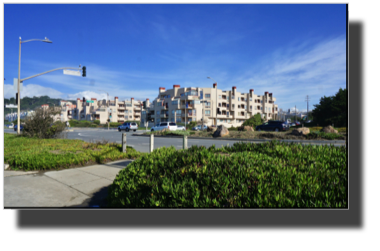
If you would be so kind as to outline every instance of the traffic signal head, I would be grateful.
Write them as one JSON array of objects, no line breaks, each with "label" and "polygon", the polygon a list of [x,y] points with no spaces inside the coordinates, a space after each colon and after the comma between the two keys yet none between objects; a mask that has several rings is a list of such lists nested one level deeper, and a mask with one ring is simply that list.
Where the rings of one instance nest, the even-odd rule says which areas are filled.
[{"label": "traffic signal head", "polygon": [[16,93],[16,103],[18,106],[18,93]]},{"label": "traffic signal head", "polygon": [[87,102],[86,101],[85,97],[83,97],[83,103]]},{"label": "traffic signal head", "polygon": [[86,77],[86,68],[84,65],[82,68],[82,77]]}]

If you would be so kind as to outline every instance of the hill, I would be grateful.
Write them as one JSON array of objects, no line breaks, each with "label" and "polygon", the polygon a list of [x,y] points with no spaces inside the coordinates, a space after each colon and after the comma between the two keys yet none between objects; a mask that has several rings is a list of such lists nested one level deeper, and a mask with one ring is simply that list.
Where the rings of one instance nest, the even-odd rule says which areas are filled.
[{"label": "hill", "polygon": [[[39,107],[44,104],[49,104],[50,107],[54,104],[56,105],[54,106],[59,106],[59,102],[64,99],[55,99],[51,98],[48,96],[42,96],[38,97],[34,96],[32,98],[28,97],[21,98],[21,105],[20,110],[23,111],[33,110]],[[16,102],[15,97],[13,97],[9,99],[4,98],[4,104],[15,104]],[[4,115],[11,113],[11,109],[9,108],[4,108]],[[17,109],[13,108],[13,112],[17,112]],[[75,103],[77,101],[71,100],[67,100]]]}]

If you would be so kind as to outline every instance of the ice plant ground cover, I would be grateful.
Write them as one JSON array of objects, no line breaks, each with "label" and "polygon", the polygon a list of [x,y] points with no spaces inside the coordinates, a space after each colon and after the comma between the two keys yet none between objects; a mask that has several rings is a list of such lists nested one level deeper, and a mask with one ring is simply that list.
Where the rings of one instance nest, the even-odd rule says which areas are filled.
[{"label": "ice plant ground cover", "polygon": [[38,170],[61,169],[107,162],[122,159],[134,159],[144,154],[137,151],[131,147],[127,147],[126,153],[123,153],[120,144],[102,142],[90,143],[80,140],[58,139],[46,139],[30,138],[19,136],[12,134],[4,133],[4,163],[9,164],[12,170],[23,170],[25,171]]},{"label": "ice plant ground cover", "polygon": [[145,155],[130,164],[118,174],[108,191],[108,207],[158,207],[191,208],[195,207],[206,208],[214,207],[227,208],[233,207],[248,208],[348,208],[346,148],[329,145],[304,145],[292,143],[280,143],[276,141],[271,141],[263,144],[245,143],[236,143],[232,146],[217,149],[213,146],[209,148],[193,146],[187,150],[177,150],[173,147],[156,149],[150,154]]}]

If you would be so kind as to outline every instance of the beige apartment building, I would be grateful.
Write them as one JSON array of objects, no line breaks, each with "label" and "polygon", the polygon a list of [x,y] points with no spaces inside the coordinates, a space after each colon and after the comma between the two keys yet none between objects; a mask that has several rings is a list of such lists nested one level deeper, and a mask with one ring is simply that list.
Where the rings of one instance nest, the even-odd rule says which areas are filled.
[{"label": "beige apartment building", "polygon": [[113,100],[99,100],[98,102],[96,98],[91,98],[91,100],[85,100],[85,102],[79,98],[77,98],[77,102],[76,109],[72,109],[73,115],[71,118],[79,120],[89,120],[87,121],[100,120],[100,124],[106,124],[107,120],[110,119],[110,122],[116,122],[123,123],[126,121],[141,121],[141,112],[143,109],[142,102],[133,98],[129,100],[119,101],[118,96]]},{"label": "beige apartment building", "polygon": [[162,122],[167,122],[188,123],[194,121],[200,121],[203,117],[206,125],[224,125],[228,127],[234,126],[235,127],[239,126],[252,116],[259,113],[266,120],[277,119],[278,115],[278,105],[274,104],[276,100],[272,93],[266,92],[262,95],[258,95],[254,93],[254,89],[250,89],[248,93],[237,92],[236,86],[231,88],[233,89],[224,91],[216,88],[218,84],[214,83],[212,88],[204,88],[196,87],[180,88],[180,85],[173,85],[173,89],[167,90],[160,86],[158,97],[150,104],[148,99],[145,104],[147,111],[142,113],[142,122],[148,121],[150,126]]}]

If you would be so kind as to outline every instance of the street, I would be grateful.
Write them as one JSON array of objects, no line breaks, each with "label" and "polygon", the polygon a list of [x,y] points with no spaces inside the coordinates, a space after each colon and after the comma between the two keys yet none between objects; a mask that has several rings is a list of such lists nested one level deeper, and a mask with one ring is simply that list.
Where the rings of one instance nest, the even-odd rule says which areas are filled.
[{"label": "street", "polygon": [[[106,140],[110,142],[115,142],[121,144],[122,137],[122,133],[127,133],[127,145],[132,147],[138,151],[143,152],[149,152],[149,137],[133,136],[133,134],[141,134],[145,132],[143,130],[139,130],[135,132],[126,132],[124,131],[120,132],[113,129],[109,130],[103,129],[76,129],[70,129],[71,131],[67,132],[67,139],[78,139],[83,140],[87,142],[96,141]],[[236,142],[245,141],[243,140],[230,140],[198,139],[194,139],[188,138],[188,145],[189,149],[192,145],[195,145],[209,147],[213,145],[218,148],[222,146],[232,145]],[[154,137],[154,149],[156,149],[164,146],[168,147],[173,146],[177,149],[182,149],[183,145],[183,138],[172,138]],[[306,141],[301,144],[313,144],[317,145],[324,144],[332,144],[328,141]],[[333,143],[334,146],[338,146],[345,145],[343,140],[342,143]],[[4,129],[4,132],[15,133],[12,129]],[[263,141],[258,141],[257,143],[263,143]]]}]

